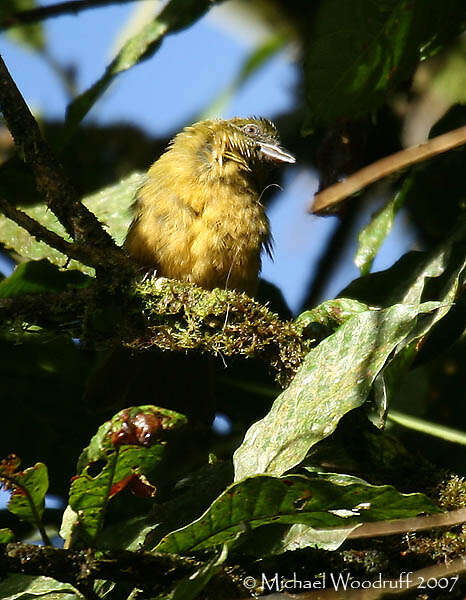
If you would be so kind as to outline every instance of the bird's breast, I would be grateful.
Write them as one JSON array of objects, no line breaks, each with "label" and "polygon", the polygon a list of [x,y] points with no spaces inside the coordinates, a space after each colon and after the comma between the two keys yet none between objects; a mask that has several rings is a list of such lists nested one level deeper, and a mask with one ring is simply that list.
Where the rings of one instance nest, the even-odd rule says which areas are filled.
[{"label": "bird's breast", "polygon": [[208,289],[216,288],[233,289],[253,295],[256,289],[261,263],[261,248],[270,239],[269,223],[256,191],[244,183],[233,185],[227,179],[191,184],[185,181],[182,185],[166,185],[162,187],[151,177],[138,193],[136,218],[128,234],[125,246],[131,255],[144,267],[155,267],[159,275],[191,282]]}]

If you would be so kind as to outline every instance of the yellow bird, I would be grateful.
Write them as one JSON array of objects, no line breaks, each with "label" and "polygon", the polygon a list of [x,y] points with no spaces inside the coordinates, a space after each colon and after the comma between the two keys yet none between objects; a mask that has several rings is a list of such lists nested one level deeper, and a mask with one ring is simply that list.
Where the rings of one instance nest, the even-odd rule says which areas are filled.
[{"label": "yellow bird", "polygon": [[124,247],[141,267],[155,270],[156,275],[194,283],[207,289],[220,288],[232,289],[254,295],[257,287],[262,248],[270,251],[271,238],[269,224],[261,199],[267,184],[271,167],[278,163],[295,163],[295,158],[281,146],[276,128],[268,119],[254,117],[225,120],[206,120],[187,127],[172,140],[167,150],[149,169],[147,179],[137,193],[134,219],[127,236]]}]

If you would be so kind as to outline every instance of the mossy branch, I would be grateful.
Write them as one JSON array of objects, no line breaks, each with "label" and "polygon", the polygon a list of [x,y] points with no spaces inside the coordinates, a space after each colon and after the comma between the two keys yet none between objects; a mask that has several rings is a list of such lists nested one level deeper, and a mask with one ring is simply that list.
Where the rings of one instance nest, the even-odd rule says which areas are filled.
[{"label": "mossy branch", "polygon": [[54,294],[39,294],[0,299],[0,321],[32,323],[63,331],[64,327],[74,336],[83,339],[88,343],[115,347],[122,345],[140,351],[152,348],[180,352],[193,351],[215,355],[254,357],[263,360],[276,372],[278,381],[284,386],[296,371],[311,343],[302,338],[300,325],[282,320],[265,306],[240,293],[220,290],[207,291],[195,285],[158,277],[138,284],[121,294],[111,294],[98,285]]},{"label": "mossy branch", "polygon": [[76,551],[18,543],[11,543],[0,546],[0,574],[13,573],[21,573],[31,575],[43,575],[74,584],[79,588],[84,581],[91,582],[100,579],[115,581],[124,581],[137,583],[158,584],[163,580],[163,587],[167,589],[179,579],[191,573],[196,567],[196,562],[172,554],[148,553],[124,551],[99,551],[98,556],[88,551]]}]

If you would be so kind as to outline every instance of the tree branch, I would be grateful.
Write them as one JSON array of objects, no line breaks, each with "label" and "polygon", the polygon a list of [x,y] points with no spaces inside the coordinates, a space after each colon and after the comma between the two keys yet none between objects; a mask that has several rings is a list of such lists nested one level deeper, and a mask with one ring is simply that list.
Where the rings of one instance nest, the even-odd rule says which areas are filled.
[{"label": "tree branch", "polygon": [[71,1],[62,2],[48,6],[40,7],[15,13],[7,17],[0,21],[0,30],[2,30],[15,26],[33,23],[53,17],[72,13],[75,14],[83,10],[114,4],[122,4],[137,1],[135,0],[69,0]]},{"label": "tree branch", "polygon": [[[63,323],[69,323],[73,336],[108,347],[125,346],[140,351],[153,348],[178,352],[195,351],[216,355],[255,357],[266,363],[276,372],[278,382],[284,386],[289,383],[314,341],[303,339],[301,327],[293,322],[283,321],[266,307],[242,294],[235,292],[218,290],[208,291],[192,284],[163,278],[159,278],[136,285],[127,296],[101,298],[101,289],[94,286],[54,294],[50,293],[22,295],[10,298],[0,298],[0,322],[19,321],[41,325],[47,324],[48,329],[63,330]],[[93,319],[85,323],[86,313],[95,316],[97,310],[113,311],[114,317],[108,330],[103,330],[101,324],[96,332],[92,328]]]},{"label": "tree branch", "polygon": [[44,242],[50,246],[60,251],[68,257],[92,266],[99,266],[94,264],[93,258],[93,254],[89,252],[87,247],[82,247],[67,241],[59,235],[52,231],[46,228],[37,221],[22,211],[12,206],[5,200],[0,197],[0,209],[3,214],[23,228],[38,240]]},{"label": "tree branch", "polygon": [[112,238],[104,229],[96,217],[82,204],[51,149],[43,138],[35,120],[0,56],[0,107],[20,154],[32,168],[38,189],[45,197],[47,205],[54,213],[65,229],[78,244],[87,244],[93,266],[110,267],[129,263],[122,251],[115,244]]},{"label": "tree branch", "polygon": [[198,566],[196,562],[172,554],[133,552],[120,550],[116,551],[99,551],[99,558],[90,552],[77,551],[19,543],[11,543],[0,546],[0,573],[19,573],[31,575],[43,575],[54,578],[60,581],[75,584],[79,587],[85,581],[91,582],[99,579],[139,583],[159,584],[163,580],[163,587],[167,589],[179,579],[189,574]]},{"label": "tree branch", "polygon": [[343,181],[331,186],[315,195],[310,212],[317,214],[328,212],[349,196],[357,192],[372,183],[402,169],[462,145],[466,143],[466,125],[447,133],[436,137],[423,144],[407,148],[377,161],[353,174]]}]

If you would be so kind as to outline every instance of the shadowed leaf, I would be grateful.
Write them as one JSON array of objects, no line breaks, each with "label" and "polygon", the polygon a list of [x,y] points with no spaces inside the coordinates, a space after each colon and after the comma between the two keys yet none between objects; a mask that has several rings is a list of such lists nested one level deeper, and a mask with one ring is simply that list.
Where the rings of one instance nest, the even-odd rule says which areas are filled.
[{"label": "shadowed leaf", "polygon": [[460,0],[447,0],[441,3],[434,0],[384,0],[380,2],[328,0],[320,4],[310,36],[311,41],[305,60],[305,71],[309,116],[305,129],[310,132],[315,123],[329,123],[339,118],[354,118],[367,113],[385,101],[387,93],[409,77],[418,65],[420,59],[431,55],[464,29],[464,3]]}]

